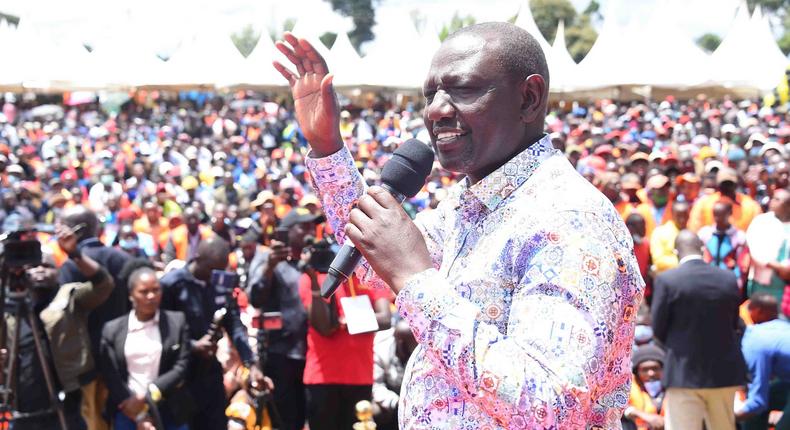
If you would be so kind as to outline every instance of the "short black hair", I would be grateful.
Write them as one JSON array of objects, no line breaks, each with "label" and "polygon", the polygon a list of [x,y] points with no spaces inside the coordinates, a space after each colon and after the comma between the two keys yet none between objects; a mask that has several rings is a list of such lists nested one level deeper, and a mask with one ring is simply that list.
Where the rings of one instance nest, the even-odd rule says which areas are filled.
[{"label": "short black hair", "polygon": [[522,80],[533,74],[542,75],[548,91],[549,85],[549,71],[544,52],[535,38],[527,31],[515,25],[505,22],[487,22],[464,27],[451,34],[445,41],[467,34],[476,35],[498,44],[499,49],[496,50],[498,64],[506,74],[516,80]]},{"label": "short black hair", "polygon": [[779,302],[776,297],[769,293],[765,292],[759,292],[752,294],[748,307],[750,309],[761,309],[770,312],[777,312]]},{"label": "short black hair", "polygon": [[126,262],[119,273],[119,279],[127,279],[127,287],[130,294],[133,288],[133,287],[138,281],[141,275],[148,273],[152,273],[156,277],[156,271],[154,266],[148,259],[142,258],[134,258]]},{"label": "short black hair", "polygon": [[99,220],[97,216],[93,211],[82,205],[78,205],[69,209],[63,214],[62,219],[63,223],[72,229],[80,224],[85,224],[85,228],[77,234],[79,241],[94,237],[98,235]]}]

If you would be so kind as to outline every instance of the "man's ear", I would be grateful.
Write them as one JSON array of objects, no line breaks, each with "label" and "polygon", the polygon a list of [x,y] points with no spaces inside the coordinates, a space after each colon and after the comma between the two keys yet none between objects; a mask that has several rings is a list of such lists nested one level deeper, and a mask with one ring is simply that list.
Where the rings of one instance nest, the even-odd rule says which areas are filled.
[{"label": "man's ear", "polygon": [[548,88],[545,80],[540,74],[532,74],[522,81],[518,87],[522,96],[521,117],[522,121],[528,124],[533,123],[538,120],[542,122],[545,115],[546,106],[548,95]]}]

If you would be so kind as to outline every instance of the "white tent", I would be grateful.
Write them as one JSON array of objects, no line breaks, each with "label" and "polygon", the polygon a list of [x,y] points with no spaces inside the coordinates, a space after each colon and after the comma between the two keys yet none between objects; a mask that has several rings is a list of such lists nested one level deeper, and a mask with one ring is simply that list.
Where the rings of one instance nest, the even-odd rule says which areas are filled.
[{"label": "white tent", "polygon": [[363,58],[363,80],[358,84],[379,87],[416,90],[421,88],[426,77],[435,49],[435,45],[426,44],[415,28],[411,19],[406,14],[400,15],[394,14],[385,20],[380,20],[374,28],[375,38],[367,48],[368,55]]},{"label": "white tent", "polygon": [[552,48],[540,31],[535,21],[529,5],[529,0],[523,0],[514,24],[526,30],[537,40],[545,54],[548,62]]},{"label": "white tent", "polygon": [[185,40],[180,47],[165,64],[161,76],[152,77],[140,86],[144,88],[161,88],[177,90],[199,88],[213,88],[228,82],[237,82],[246,64],[243,57],[233,43],[229,35],[219,32],[211,33],[201,29],[192,37]]},{"label": "white tent", "polygon": [[575,77],[576,70],[578,66],[573,59],[567,49],[565,38],[564,21],[560,20],[558,26],[555,38],[550,50],[550,54],[551,62],[549,63],[550,81],[550,86],[553,91],[561,91],[566,88],[570,88],[573,84]]},{"label": "white tent", "polygon": [[22,57],[19,54],[17,48],[17,34],[16,29],[12,28],[6,20],[0,20],[0,49],[3,59],[3,70],[0,74],[0,91],[18,91],[22,89],[23,75],[19,66],[19,62]]},{"label": "white tent", "polygon": [[342,31],[337,34],[335,42],[329,52],[329,56],[327,59],[328,68],[335,76],[333,83],[337,87],[352,86],[356,86],[365,79],[362,59],[354,48],[350,41],[346,32]]},{"label": "white tent", "polygon": [[724,87],[738,93],[754,95],[774,88],[780,81],[788,63],[787,59],[780,51],[772,35],[767,18],[763,16],[760,7],[756,8],[754,15],[750,19],[747,5],[744,1],[739,8],[732,25],[729,31],[716,51],[711,55],[710,70],[710,83]]},{"label": "white tent", "polygon": [[56,40],[42,28],[38,27],[29,19],[22,18],[15,34],[15,39],[10,55],[19,60],[10,62],[9,72],[10,76],[22,76],[24,88],[28,90],[48,92],[55,92],[102,89],[108,87],[106,76],[99,77],[94,74],[97,66],[94,60],[82,44],[74,40]]},{"label": "white tent", "polygon": [[285,65],[289,66],[290,62],[276,48],[267,31],[262,31],[259,40],[250,55],[245,59],[242,68],[239,73],[235,75],[236,81],[234,82],[226,81],[220,84],[221,87],[240,87],[258,89],[269,89],[287,86],[287,81],[273,67],[272,62],[276,59]]}]

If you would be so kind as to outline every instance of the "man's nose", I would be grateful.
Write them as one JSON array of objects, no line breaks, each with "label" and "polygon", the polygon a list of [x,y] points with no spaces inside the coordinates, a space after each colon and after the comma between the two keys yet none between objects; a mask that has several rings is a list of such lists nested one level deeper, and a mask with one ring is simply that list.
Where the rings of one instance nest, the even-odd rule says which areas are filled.
[{"label": "man's nose", "polygon": [[455,114],[455,109],[448,94],[445,92],[440,90],[434,95],[433,99],[426,108],[426,116],[428,120],[436,122],[442,119],[452,118]]}]

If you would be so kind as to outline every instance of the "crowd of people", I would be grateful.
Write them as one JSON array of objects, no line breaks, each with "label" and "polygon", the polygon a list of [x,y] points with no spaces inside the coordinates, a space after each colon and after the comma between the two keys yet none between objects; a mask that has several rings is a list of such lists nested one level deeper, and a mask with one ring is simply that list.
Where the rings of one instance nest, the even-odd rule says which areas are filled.
[{"label": "crowd of people", "polygon": [[[370,399],[380,428],[397,428],[396,410],[404,369],[417,341],[394,310],[392,292],[371,288],[352,277],[331,301],[321,298],[318,290],[335,246],[306,166],[307,144],[286,102],[263,101],[251,93],[222,96],[184,94],[172,100],[140,93],[111,115],[94,104],[66,106],[62,115],[39,115],[34,102],[6,95],[0,117],[0,226],[3,233],[32,230],[43,250],[42,264],[28,269],[35,310],[40,313],[59,389],[66,393],[63,406],[71,428],[144,428],[155,423],[166,429],[254,428],[256,424],[286,429],[348,429],[355,420],[355,404]],[[736,416],[748,428],[765,428],[769,419],[780,428],[790,427],[790,413],[779,421],[777,411],[788,411],[790,285],[790,119],[782,108],[747,100],[712,100],[701,97],[689,101],[667,100],[639,103],[600,102],[553,105],[545,123],[552,142],[615,206],[632,235],[636,258],[647,285],[643,306],[636,317],[631,400],[623,421],[639,429],[663,429],[665,418],[705,421],[709,429]],[[412,137],[429,142],[419,108],[379,102],[371,109],[348,105],[341,115],[340,133],[365,181],[372,186],[397,145]],[[22,413],[14,428],[49,428],[55,421],[31,340],[24,337],[18,354],[27,377],[20,377],[16,409]],[[663,404],[668,389],[741,389],[737,407],[684,409]],[[423,190],[404,204],[410,214],[435,209],[461,177],[441,169],[437,161]],[[692,293],[681,295],[677,273],[693,260],[719,271],[709,276],[682,276]],[[371,304],[370,325],[346,314],[359,297]],[[717,316],[700,325],[678,323],[687,312],[690,319]],[[717,346],[733,354],[731,361],[721,359]],[[678,368],[688,362],[702,363],[696,368]],[[223,282],[221,273],[236,279],[234,283]],[[708,289],[705,283],[724,275]]]}]

